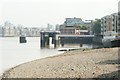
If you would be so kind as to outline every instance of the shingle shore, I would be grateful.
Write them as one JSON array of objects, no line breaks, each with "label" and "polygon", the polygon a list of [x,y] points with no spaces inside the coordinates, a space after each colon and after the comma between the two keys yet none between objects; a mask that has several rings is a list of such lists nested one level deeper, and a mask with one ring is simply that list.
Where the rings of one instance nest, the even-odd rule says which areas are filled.
[{"label": "shingle shore", "polygon": [[[104,77],[102,78],[109,77],[119,77],[117,76],[118,66],[119,64],[117,63],[118,57],[118,48],[103,48],[101,49],[95,49],[82,51],[82,50],[69,51],[59,55],[36,60],[23,64],[20,65],[13,68],[12,68],[4,73],[2,77],[7,78],[93,78]],[[111,75],[114,71],[115,73]]]}]

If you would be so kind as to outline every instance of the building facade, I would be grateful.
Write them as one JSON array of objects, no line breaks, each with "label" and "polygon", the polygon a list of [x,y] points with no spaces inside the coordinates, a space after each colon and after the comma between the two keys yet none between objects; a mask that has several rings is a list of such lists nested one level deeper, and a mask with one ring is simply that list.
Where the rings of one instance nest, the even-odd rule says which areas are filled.
[{"label": "building facade", "polygon": [[[23,27],[25,26],[18,24],[20,25],[15,26],[9,22],[5,22],[4,25],[5,26],[0,27],[0,36],[9,37],[16,37],[20,36],[33,37],[39,37],[40,35],[40,30],[42,30],[38,27],[33,27],[29,28],[31,27],[27,28],[29,27]],[[2,34],[1,35],[1,33],[2,33]]]},{"label": "building facade", "polygon": [[3,35],[3,28],[4,27],[0,26],[0,37],[4,36]]},{"label": "building facade", "polygon": [[66,18],[63,24],[59,26],[61,28],[57,30],[60,30],[61,34],[72,35],[80,35],[80,29],[76,27],[81,25],[85,24],[84,23],[81,18],[77,18],[73,17],[75,18]]},{"label": "building facade", "polygon": [[110,34],[114,33],[117,33],[119,28],[118,23],[118,14],[117,13],[113,13],[115,14],[108,15],[104,17],[101,18],[101,35],[106,35],[112,33]]},{"label": "building facade", "polygon": [[120,34],[120,0],[118,3],[118,29],[119,27],[118,31]]},{"label": "building facade", "polygon": [[56,31],[60,31],[60,25],[58,24],[56,24],[55,29]]},{"label": "building facade", "polygon": [[73,28],[75,27],[71,28],[70,27],[68,28],[61,28],[60,30],[61,34],[70,35],[79,35],[80,33],[80,29],[78,28]]},{"label": "building facade", "polygon": [[32,28],[30,28],[29,31],[30,36],[33,37],[39,37],[40,35],[40,29],[36,27]]},{"label": "building facade", "polygon": [[81,18],[77,18],[75,17],[73,18],[66,18],[66,22],[65,20],[64,24],[66,27],[78,26],[84,24],[84,23]]},{"label": "building facade", "polygon": [[4,30],[4,36],[7,37],[11,37],[16,36],[15,30],[15,26],[9,22],[6,21],[4,24],[3,28]]}]

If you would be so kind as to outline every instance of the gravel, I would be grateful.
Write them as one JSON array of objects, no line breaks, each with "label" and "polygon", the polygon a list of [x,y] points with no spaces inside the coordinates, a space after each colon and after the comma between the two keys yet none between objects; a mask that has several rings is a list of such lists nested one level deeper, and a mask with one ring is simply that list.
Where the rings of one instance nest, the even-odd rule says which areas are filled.
[{"label": "gravel", "polygon": [[[109,78],[118,77],[117,74],[119,64],[117,63],[118,57],[118,48],[101,48],[103,49],[99,49],[83,50],[85,51],[79,50],[69,51],[59,55],[45,58],[36,60],[26,63],[19,65],[5,72],[4,73],[2,77],[5,78],[100,78],[98,77],[102,78],[105,77]],[[112,74],[114,76],[109,76]],[[111,73],[115,72],[114,73],[114,74]]]}]

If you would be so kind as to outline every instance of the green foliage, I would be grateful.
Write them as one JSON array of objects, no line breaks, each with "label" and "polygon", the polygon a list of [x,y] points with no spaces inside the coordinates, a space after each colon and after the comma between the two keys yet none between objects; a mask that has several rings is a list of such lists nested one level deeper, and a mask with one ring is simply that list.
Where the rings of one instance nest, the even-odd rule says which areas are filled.
[{"label": "green foliage", "polygon": [[81,26],[80,29],[83,30],[87,30],[87,27],[85,26]]},{"label": "green foliage", "polygon": [[93,28],[92,29],[94,34],[100,34],[101,32],[101,20],[100,19],[96,19],[96,20],[93,24]]},{"label": "green foliage", "polygon": [[87,27],[83,25],[78,25],[80,26],[75,26],[75,27],[80,29],[81,30],[87,30]]}]

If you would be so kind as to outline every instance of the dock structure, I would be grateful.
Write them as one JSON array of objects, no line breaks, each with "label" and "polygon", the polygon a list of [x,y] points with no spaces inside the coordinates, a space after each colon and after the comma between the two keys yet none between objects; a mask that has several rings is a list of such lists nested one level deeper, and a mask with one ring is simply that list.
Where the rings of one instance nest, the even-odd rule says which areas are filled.
[{"label": "dock structure", "polygon": [[60,34],[60,32],[58,31],[42,31],[40,32],[41,36],[41,43],[40,41],[41,45],[40,43],[41,48],[46,48],[44,47],[49,48],[50,42],[50,36],[52,39],[52,44],[54,44],[54,48],[57,48],[59,45],[59,41],[58,34]]},{"label": "dock structure", "polygon": [[41,31],[40,35],[41,33],[41,41],[40,39],[41,43],[40,41],[41,45],[40,43],[41,48],[49,48],[50,44],[50,36],[52,39],[52,44],[54,44],[54,48],[56,48],[60,46],[60,45],[63,46],[66,44],[80,44],[80,46],[81,48],[83,44],[92,44],[93,42],[94,35],[61,35],[59,31]]},{"label": "dock structure", "polygon": [[83,44],[92,44],[93,42],[94,35],[58,35],[60,38],[60,43],[63,47],[65,44],[80,44],[80,46],[81,48]]}]

